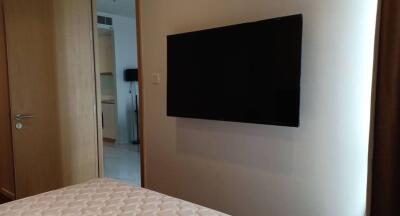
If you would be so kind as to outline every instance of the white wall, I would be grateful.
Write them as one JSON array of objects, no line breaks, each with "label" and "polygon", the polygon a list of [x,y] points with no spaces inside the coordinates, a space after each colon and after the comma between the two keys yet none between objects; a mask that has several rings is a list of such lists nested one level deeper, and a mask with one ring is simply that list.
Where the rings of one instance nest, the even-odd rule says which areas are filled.
[{"label": "white wall", "polygon": [[[261,216],[269,215],[278,216],[364,216],[366,204],[367,166],[374,34],[377,0],[232,0],[142,0],[141,4],[144,82],[144,106],[145,174],[147,187],[236,215]],[[293,128],[189,119],[170,118],[166,116],[166,35],[171,34],[292,14],[304,13],[304,28],[300,128]],[[152,84],[152,73],[161,73],[162,81],[160,85]]]},{"label": "white wall", "polygon": [[132,97],[129,92],[130,86],[130,82],[124,81],[124,70],[130,68],[137,68],[137,49],[136,20],[132,18],[100,12],[99,15],[101,15],[113,18],[114,44],[115,50],[115,62],[116,68],[115,72],[116,88],[117,116],[117,131],[118,135],[117,140],[118,143],[127,143],[136,140],[136,135],[135,112],[134,114],[135,105],[132,101]]}]

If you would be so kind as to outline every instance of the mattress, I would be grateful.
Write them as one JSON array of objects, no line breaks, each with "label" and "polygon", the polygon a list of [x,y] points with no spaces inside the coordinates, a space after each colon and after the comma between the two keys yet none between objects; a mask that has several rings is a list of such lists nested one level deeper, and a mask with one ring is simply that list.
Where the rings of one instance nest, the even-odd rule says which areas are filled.
[{"label": "mattress", "polygon": [[132,186],[112,179],[97,179],[85,183],[60,189],[31,197],[0,205],[0,216],[129,216],[223,216],[227,215],[195,204],[168,196],[149,190]]}]

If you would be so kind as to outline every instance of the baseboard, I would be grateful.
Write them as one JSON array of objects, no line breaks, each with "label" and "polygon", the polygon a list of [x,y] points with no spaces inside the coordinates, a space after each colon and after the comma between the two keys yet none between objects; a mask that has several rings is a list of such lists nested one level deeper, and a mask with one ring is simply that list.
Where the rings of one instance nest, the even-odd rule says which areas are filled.
[{"label": "baseboard", "polygon": [[10,199],[4,195],[0,192],[0,204],[3,204],[9,202],[14,200]]},{"label": "baseboard", "polygon": [[4,197],[6,199],[10,200],[14,200],[15,198],[15,194],[8,190],[4,188],[0,188],[0,195]]}]

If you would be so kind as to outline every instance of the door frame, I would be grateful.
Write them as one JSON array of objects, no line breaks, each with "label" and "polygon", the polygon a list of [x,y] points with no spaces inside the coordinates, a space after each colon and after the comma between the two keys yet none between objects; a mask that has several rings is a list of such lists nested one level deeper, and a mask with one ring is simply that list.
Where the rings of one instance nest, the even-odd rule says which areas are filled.
[{"label": "door frame", "polygon": [[[135,0],[136,9],[136,27],[137,41],[136,39],[137,47],[138,75],[139,81],[138,80],[139,90],[139,122],[140,152],[140,168],[141,186],[144,187],[146,186],[145,181],[145,150],[144,127],[144,106],[143,81],[142,56],[141,29],[141,16],[140,12],[141,0]],[[97,13],[96,0],[91,0],[92,4],[92,26],[93,48],[95,67],[95,73],[96,103],[97,123],[98,157],[98,169],[99,177],[104,177],[104,162],[103,155],[104,157],[103,142],[102,124],[101,101],[101,94],[100,75],[99,64],[96,60],[99,51],[97,35]]]},{"label": "door frame", "polygon": [[[4,63],[0,65],[0,84],[3,85],[0,89],[4,90],[4,94],[5,98],[1,101],[6,103],[1,105],[4,107],[0,109],[2,111],[6,110],[8,118],[6,122],[0,123],[5,125],[1,126],[0,136],[4,136],[3,142],[5,140],[10,141],[7,143],[0,144],[1,145],[8,145],[10,151],[7,153],[11,153],[8,158],[9,166],[10,176],[3,177],[3,181],[7,178],[9,188],[4,188],[3,189],[4,185],[0,185],[0,203],[15,200],[16,196],[15,174],[14,157],[14,147],[12,130],[11,111],[11,104],[10,91],[8,69],[7,49],[5,25],[5,18],[3,0],[0,0],[0,44],[0,52],[1,52],[0,56],[4,58],[2,63]],[[2,178],[0,175],[0,179]]]}]

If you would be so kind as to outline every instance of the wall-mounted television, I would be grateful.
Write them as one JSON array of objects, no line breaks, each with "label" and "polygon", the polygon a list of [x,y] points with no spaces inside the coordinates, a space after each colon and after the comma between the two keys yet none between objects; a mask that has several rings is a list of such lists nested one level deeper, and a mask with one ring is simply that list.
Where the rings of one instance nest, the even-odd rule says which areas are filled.
[{"label": "wall-mounted television", "polygon": [[174,117],[193,118],[262,124],[299,127],[300,91],[302,32],[303,20],[302,15],[293,15],[291,16],[283,17],[235,25],[167,36],[167,115]]}]

